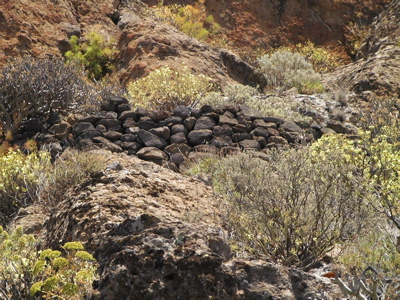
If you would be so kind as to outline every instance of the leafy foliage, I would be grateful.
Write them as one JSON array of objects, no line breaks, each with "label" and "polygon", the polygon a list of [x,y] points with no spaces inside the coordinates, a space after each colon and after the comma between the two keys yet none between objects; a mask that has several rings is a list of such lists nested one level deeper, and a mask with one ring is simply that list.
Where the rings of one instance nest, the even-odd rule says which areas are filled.
[{"label": "leafy foliage", "polygon": [[199,40],[205,40],[211,37],[215,37],[221,30],[220,24],[216,23],[212,15],[206,15],[206,9],[203,3],[196,3],[193,5],[182,5],[176,4],[164,6],[161,0],[158,5],[153,8],[153,10],[158,19],[165,21],[172,25],[173,25],[186,34]]},{"label": "leafy foliage", "polygon": [[278,51],[270,55],[263,56],[258,60],[259,70],[264,76],[267,83],[267,87],[282,91],[295,87],[298,89],[300,93],[309,93],[322,92],[323,88],[320,75],[314,71],[312,64],[307,61],[303,56],[298,53],[293,53],[286,51]]},{"label": "leafy foliage", "polygon": [[[92,284],[97,266],[95,259],[88,252],[69,249],[65,249],[65,256],[59,251],[48,249],[41,252],[37,250],[38,242],[33,235],[24,234],[21,226],[9,234],[0,225],[0,294],[7,299],[25,299],[40,295],[42,299],[67,298],[76,297],[82,298],[91,294],[92,290]],[[76,243],[83,247],[80,243]]]},{"label": "leafy foliage", "polygon": [[17,60],[10,63],[2,69],[0,79],[0,135],[5,136],[8,132],[15,133],[23,120],[33,117],[45,118],[51,111],[56,112],[65,112],[74,109],[80,109],[85,106],[93,100],[93,89],[83,79],[81,70],[72,64],[64,64],[62,61],[55,59],[33,60],[29,58],[24,60]]},{"label": "leafy foliage", "polygon": [[81,41],[77,36],[72,36],[70,40],[71,50],[66,52],[65,55],[67,62],[76,62],[87,71],[87,76],[91,79],[99,80],[107,74],[111,73],[113,69],[113,66],[117,52],[114,48],[112,43],[105,40],[105,38],[96,32],[91,32],[86,40]]},{"label": "leafy foliage", "polygon": [[210,78],[203,75],[196,75],[190,72],[185,65],[181,71],[173,70],[166,66],[151,72],[148,75],[130,83],[127,88],[129,97],[133,105],[151,109],[171,110],[180,105],[193,107],[198,104],[205,94],[216,89]]}]

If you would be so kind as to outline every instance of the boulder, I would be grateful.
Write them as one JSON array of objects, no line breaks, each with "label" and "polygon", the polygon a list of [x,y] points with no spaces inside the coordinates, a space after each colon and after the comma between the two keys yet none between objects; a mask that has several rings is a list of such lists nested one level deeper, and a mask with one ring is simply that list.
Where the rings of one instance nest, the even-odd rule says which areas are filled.
[{"label": "boulder", "polygon": [[165,140],[159,137],[158,136],[147,131],[142,129],[140,129],[138,133],[139,138],[141,139],[146,147],[155,147],[160,149],[164,149],[168,144]]},{"label": "boulder", "polygon": [[189,133],[188,136],[189,143],[194,146],[207,143],[211,141],[212,139],[212,131],[208,129],[202,129],[200,130],[194,130]]},{"label": "boulder", "polygon": [[135,154],[138,156],[138,157],[144,160],[167,160],[168,158],[168,156],[161,150],[155,147],[145,147],[141,149]]},{"label": "boulder", "polygon": [[212,130],[214,126],[218,125],[217,124],[213,118],[205,116],[203,116],[198,119],[197,119],[196,123],[194,127],[194,131],[195,130],[207,129]]}]

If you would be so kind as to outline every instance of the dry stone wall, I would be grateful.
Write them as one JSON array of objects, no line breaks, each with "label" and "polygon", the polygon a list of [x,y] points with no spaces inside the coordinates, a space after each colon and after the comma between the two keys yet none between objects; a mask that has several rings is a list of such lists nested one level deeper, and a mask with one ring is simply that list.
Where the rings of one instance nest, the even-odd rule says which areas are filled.
[{"label": "dry stone wall", "polygon": [[[320,137],[323,132],[318,126],[312,126],[302,123],[297,124],[293,121],[286,121],[282,119],[273,117],[258,117],[247,115],[241,106],[227,106],[221,109],[206,104],[200,108],[190,108],[179,106],[171,112],[165,111],[150,111],[140,108],[133,111],[126,98],[120,97],[113,97],[101,106],[101,111],[93,115],[84,117],[75,115],[70,116],[64,120],[54,117],[52,122],[44,126],[31,120],[25,125],[26,129],[25,136],[34,136],[40,145],[48,147],[55,156],[69,146],[76,147],[83,150],[103,148],[115,152],[125,152],[130,155],[178,170],[189,159],[193,159],[219,153],[225,154],[240,151],[257,151],[262,159],[269,148],[285,148],[298,145],[304,142],[310,142],[314,139]],[[34,129],[42,128],[41,133],[28,132]]]}]

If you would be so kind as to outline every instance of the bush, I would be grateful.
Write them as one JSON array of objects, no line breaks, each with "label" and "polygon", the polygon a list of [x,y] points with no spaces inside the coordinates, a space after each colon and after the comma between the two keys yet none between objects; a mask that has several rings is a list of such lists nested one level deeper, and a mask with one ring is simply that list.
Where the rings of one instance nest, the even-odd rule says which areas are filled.
[{"label": "bush", "polygon": [[40,60],[24,59],[26,60],[14,61],[5,66],[2,70],[0,78],[0,134],[4,138],[8,132],[15,133],[23,120],[34,117],[45,118],[51,111],[56,112],[63,112],[80,109],[88,105],[93,99],[93,90],[83,79],[83,74],[77,67],[72,64],[65,64],[61,61],[56,59],[48,59]]},{"label": "bush", "polygon": [[68,243],[63,246],[64,253],[47,249],[41,252],[37,250],[39,240],[35,239],[33,235],[25,235],[20,227],[9,235],[0,225],[0,294],[6,299],[28,299],[38,296],[42,299],[69,298],[77,297],[81,298],[88,297],[92,292],[92,283],[95,275],[96,267],[95,259],[88,253],[82,250],[83,246],[78,242]]},{"label": "bush", "polygon": [[321,73],[326,73],[332,71],[341,64],[340,63],[338,56],[334,54],[325,48],[316,46],[315,44],[310,41],[305,42],[307,43],[300,43],[293,46],[286,46],[280,47],[274,52],[279,51],[285,51],[294,53],[298,53],[303,56],[312,64],[315,71]]},{"label": "bush", "polygon": [[91,32],[86,40],[80,41],[77,36],[72,36],[70,39],[71,50],[66,52],[65,55],[67,62],[73,62],[77,63],[87,71],[87,75],[90,79],[99,80],[107,74],[110,74],[113,70],[117,52],[114,48],[112,43],[107,41],[99,34],[95,32]]},{"label": "bush", "polygon": [[172,111],[175,107],[180,105],[193,107],[196,106],[205,94],[216,89],[210,78],[203,75],[195,75],[189,71],[186,66],[180,71],[175,71],[166,66],[151,72],[146,76],[141,78],[134,82],[129,83],[127,89],[130,100],[133,105],[155,110],[168,110]]},{"label": "bush", "polygon": [[353,171],[351,167],[337,163],[334,159],[327,161],[321,161],[312,156],[308,150],[302,149],[283,152],[271,152],[270,161],[263,161],[250,154],[245,153],[224,158],[215,167],[213,174],[213,180],[217,189],[226,199],[228,203],[225,213],[229,234],[237,245],[242,245],[242,250],[248,250],[267,255],[277,262],[306,269],[310,267],[337,244],[345,240],[350,240],[359,232],[360,221],[364,213],[361,201],[357,193],[358,187],[357,182],[347,175]]},{"label": "bush", "polygon": [[0,152],[0,220],[1,224],[6,224],[21,207],[24,207],[38,200],[45,209],[53,209],[63,199],[66,192],[70,187],[84,182],[90,179],[92,175],[97,174],[102,168],[102,158],[93,154],[75,151],[66,152],[52,164],[50,154],[45,151],[34,151],[27,155],[18,150],[7,149],[3,148]]},{"label": "bush", "polygon": [[270,55],[265,55],[258,59],[259,68],[258,70],[263,74],[266,80],[268,88],[273,88],[280,92],[291,88],[296,87],[300,93],[318,93],[323,92],[323,87],[321,81],[321,76],[313,70],[312,64],[306,61],[304,57],[298,53],[293,53],[286,51],[278,51]]},{"label": "bush", "polygon": [[205,40],[211,37],[213,37],[220,33],[221,29],[220,25],[214,21],[213,15],[207,15],[204,4],[200,3],[195,3],[195,5],[181,5],[177,4],[165,6],[164,7],[160,1],[159,5],[154,7],[153,10],[158,20],[165,21],[174,26],[186,34],[199,40]]},{"label": "bush", "polygon": [[19,150],[8,150],[0,148],[0,224],[5,224],[11,219],[13,215],[20,207],[24,207],[32,203],[37,197],[36,191],[39,184],[39,174],[48,173],[51,167],[50,156],[47,152],[34,153],[26,155]]}]

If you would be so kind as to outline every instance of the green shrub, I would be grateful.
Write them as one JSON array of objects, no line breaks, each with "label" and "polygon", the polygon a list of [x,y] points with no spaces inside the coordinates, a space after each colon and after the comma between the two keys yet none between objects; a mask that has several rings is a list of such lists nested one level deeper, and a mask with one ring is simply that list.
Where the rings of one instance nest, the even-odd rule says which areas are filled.
[{"label": "green shrub", "polygon": [[93,100],[93,89],[83,79],[83,74],[74,64],[64,64],[61,60],[54,59],[34,60],[29,58],[24,60],[17,60],[10,63],[2,69],[0,79],[0,133],[3,137],[9,132],[15,133],[24,119],[36,117],[45,118],[50,111],[57,112],[66,112],[72,110],[80,110]]},{"label": "green shrub", "polygon": [[267,255],[277,262],[307,269],[320,259],[336,245],[346,239],[351,240],[357,233],[362,225],[363,208],[357,193],[357,182],[347,175],[353,171],[350,166],[338,164],[334,159],[322,162],[314,158],[307,149],[276,152],[271,152],[269,161],[263,161],[248,153],[241,154],[224,158],[217,164],[213,173],[213,180],[217,189],[226,199],[228,203],[224,214],[227,222],[229,234],[237,245],[242,245],[242,250],[250,250]]},{"label": "green shrub", "polygon": [[[23,234],[21,226],[9,234],[0,225],[0,294],[6,299],[27,299],[40,296],[41,299],[68,298],[82,299],[89,296],[92,292],[92,284],[97,267],[95,260],[91,254],[81,250],[68,249],[64,244],[64,256],[61,251],[56,251],[49,249],[42,251],[37,250],[39,241],[32,235]],[[83,248],[82,244],[78,243]]]},{"label": "green shrub", "polygon": [[175,71],[166,66],[151,72],[146,76],[141,78],[134,82],[129,83],[127,88],[129,97],[132,104],[137,107],[139,106],[150,109],[171,110],[180,105],[193,107],[196,106],[205,94],[216,89],[210,78],[203,75],[196,75],[190,72],[186,66],[180,71]]},{"label": "green shrub", "polygon": [[286,51],[278,51],[270,55],[263,56],[258,60],[259,70],[264,76],[266,80],[268,88],[273,88],[280,92],[291,88],[296,87],[300,93],[320,93],[324,91],[321,81],[321,76],[313,70],[313,66],[303,56],[298,53],[293,53]]},{"label": "green shrub", "polygon": [[87,38],[82,41],[76,36],[72,36],[70,40],[71,50],[66,52],[65,55],[67,62],[76,62],[87,71],[87,76],[91,79],[98,80],[102,78],[113,71],[115,58],[117,53],[112,43],[105,40],[103,36],[95,32],[91,32]]}]

